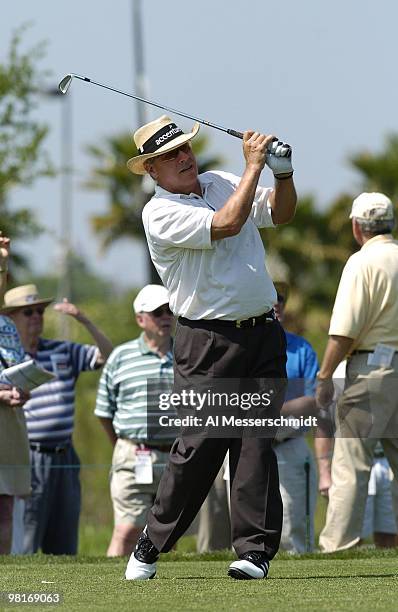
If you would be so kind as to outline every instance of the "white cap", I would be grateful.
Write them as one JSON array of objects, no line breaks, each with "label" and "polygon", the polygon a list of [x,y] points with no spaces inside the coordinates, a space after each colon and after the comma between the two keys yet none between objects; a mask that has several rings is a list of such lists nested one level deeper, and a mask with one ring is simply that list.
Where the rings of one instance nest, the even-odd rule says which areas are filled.
[{"label": "white cap", "polygon": [[353,202],[351,211],[350,218],[354,217],[360,219],[372,221],[393,220],[394,218],[394,212],[392,202],[388,197],[381,193],[374,192],[370,193],[364,192],[357,197]]},{"label": "white cap", "polygon": [[159,307],[169,302],[169,295],[167,290],[162,285],[151,284],[145,286],[137,295],[133,303],[133,308],[135,313],[144,312],[151,312],[155,310]]}]

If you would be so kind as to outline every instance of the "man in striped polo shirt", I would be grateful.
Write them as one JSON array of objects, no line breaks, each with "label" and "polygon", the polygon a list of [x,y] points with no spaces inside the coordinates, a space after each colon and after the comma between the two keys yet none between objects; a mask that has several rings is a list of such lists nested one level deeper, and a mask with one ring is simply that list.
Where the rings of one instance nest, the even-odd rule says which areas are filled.
[{"label": "man in striped polo shirt", "polygon": [[79,459],[72,445],[74,417],[75,385],[81,371],[93,370],[101,366],[112,350],[112,344],[77,307],[66,300],[54,306],[56,311],[73,317],[83,325],[94,339],[96,346],[41,338],[46,307],[52,302],[52,298],[41,298],[34,284],[15,287],[6,293],[0,314],[6,314],[15,322],[26,354],[40,366],[54,373],[56,378],[32,391],[31,398],[24,406],[29,439],[32,470],[32,494],[26,501],[24,520],[24,554],[36,553],[40,547],[45,554],[77,554],[80,502]]},{"label": "man in striped polo shirt", "polygon": [[170,391],[173,381],[172,340],[173,316],[169,308],[167,290],[161,285],[147,285],[139,293],[133,303],[137,323],[142,330],[141,336],[114,348],[103,370],[99,384],[95,413],[99,418],[114,447],[111,478],[111,494],[114,511],[114,529],[107,556],[130,555],[147,520],[147,512],[153,503],[162,472],[167,461],[169,451],[177,433],[176,429],[169,427],[160,428],[156,431],[150,426],[149,415],[159,422],[159,393]]}]

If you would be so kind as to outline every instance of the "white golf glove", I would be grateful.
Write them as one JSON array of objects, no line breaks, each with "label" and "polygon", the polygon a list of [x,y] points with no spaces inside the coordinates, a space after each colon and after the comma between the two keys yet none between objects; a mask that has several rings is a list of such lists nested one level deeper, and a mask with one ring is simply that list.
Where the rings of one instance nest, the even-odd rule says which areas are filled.
[{"label": "white golf glove", "polygon": [[269,145],[266,155],[266,163],[273,173],[275,177],[280,179],[289,178],[293,175],[293,170],[291,157],[292,155],[292,151],[291,146],[276,139]]}]

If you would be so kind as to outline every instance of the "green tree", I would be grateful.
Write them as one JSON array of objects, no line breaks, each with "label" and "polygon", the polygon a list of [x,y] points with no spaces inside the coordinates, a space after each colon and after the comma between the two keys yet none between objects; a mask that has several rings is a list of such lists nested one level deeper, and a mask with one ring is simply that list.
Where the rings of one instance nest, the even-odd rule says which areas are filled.
[{"label": "green tree", "polygon": [[316,303],[322,306],[329,303],[331,292],[335,291],[334,279],[354,247],[350,230],[350,226],[347,222],[347,198],[343,196],[334,202],[331,207],[324,211],[319,210],[312,196],[307,196],[299,199],[295,219],[289,224],[280,226],[275,230],[262,230],[266,250],[272,253],[276,252],[289,267],[292,286],[303,292],[308,303]]},{"label": "green tree", "polygon": [[[29,208],[22,208],[16,211],[10,211],[8,204],[9,194],[13,188],[30,186],[36,178],[50,173],[50,166],[42,148],[47,131],[47,127],[36,122],[32,115],[37,103],[40,80],[43,78],[43,73],[37,69],[36,65],[43,55],[43,45],[39,44],[25,51],[21,50],[21,39],[25,28],[23,27],[16,31],[12,37],[7,57],[0,64],[0,203],[1,231],[14,239],[22,239],[40,232],[40,228]],[[12,254],[15,264],[27,265],[24,259],[13,247]]]},{"label": "green tree", "polygon": [[314,331],[325,339],[331,310],[342,269],[349,256],[359,248],[353,237],[349,215],[353,200],[360,191],[380,191],[389,196],[394,201],[398,200],[398,134],[390,134],[386,138],[381,152],[360,151],[349,158],[348,163],[359,175],[359,188],[357,192],[341,194],[322,211],[311,196],[303,196],[299,201],[295,218],[291,223],[276,230],[263,230],[263,238],[267,250],[271,255],[276,253],[289,268],[292,293],[289,303],[289,326],[294,331],[302,332],[317,344],[317,340],[312,337]]},{"label": "green tree", "polygon": [[361,174],[362,189],[365,191],[380,191],[395,201],[398,201],[398,134],[393,133],[387,136],[381,153],[367,151],[363,151],[353,155],[349,160],[352,167]]},{"label": "green tree", "polygon": [[[128,131],[106,138],[100,146],[92,145],[87,148],[88,152],[95,162],[89,180],[85,183],[88,188],[105,191],[108,196],[108,210],[105,214],[92,217],[92,226],[101,240],[102,248],[106,249],[117,240],[124,238],[133,238],[145,241],[145,235],[141,218],[143,206],[150,198],[153,192],[153,187],[150,180],[143,186],[142,176],[132,174],[127,168],[126,161],[138,153],[132,137]],[[198,160],[199,172],[216,168],[222,161],[218,156],[210,156],[207,151],[208,145],[208,138],[204,135],[199,135],[192,142],[193,149]],[[147,253],[149,275],[152,282],[159,282],[159,278]]]}]

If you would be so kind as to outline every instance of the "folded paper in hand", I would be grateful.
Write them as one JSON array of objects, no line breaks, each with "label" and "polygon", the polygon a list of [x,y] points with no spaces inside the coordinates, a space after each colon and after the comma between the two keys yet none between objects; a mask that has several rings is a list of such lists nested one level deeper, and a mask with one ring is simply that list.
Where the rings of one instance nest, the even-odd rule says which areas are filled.
[{"label": "folded paper in hand", "polygon": [[6,380],[12,385],[24,391],[29,391],[44,383],[51,381],[56,377],[53,373],[38,366],[36,364],[33,359],[12,366],[3,370],[1,373],[1,377]]}]

